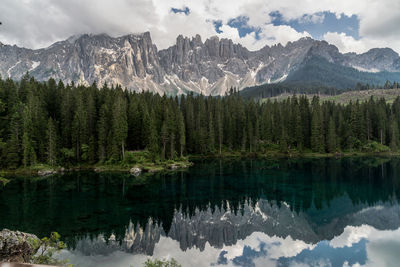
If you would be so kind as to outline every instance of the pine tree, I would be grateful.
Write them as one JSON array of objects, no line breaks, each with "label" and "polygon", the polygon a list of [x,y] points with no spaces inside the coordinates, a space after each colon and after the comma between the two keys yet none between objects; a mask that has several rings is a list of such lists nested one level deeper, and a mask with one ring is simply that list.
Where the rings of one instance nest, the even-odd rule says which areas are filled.
[{"label": "pine tree", "polygon": [[218,134],[218,141],[219,155],[223,154],[222,153],[223,134],[223,127],[222,116],[222,112],[219,108],[217,111],[216,118],[217,116],[217,121],[216,125]]},{"label": "pine tree", "polygon": [[36,164],[36,154],[34,148],[32,137],[33,128],[33,124],[30,111],[29,111],[28,107],[25,107],[23,115],[24,132],[22,141],[23,155],[23,161],[24,167],[32,166],[32,165]]},{"label": "pine tree", "polygon": [[331,117],[329,121],[328,134],[327,140],[328,152],[332,153],[336,152],[336,132],[335,134],[336,128],[335,123],[332,117]]},{"label": "pine tree", "polygon": [[108,112],[109,114],[108,108],[106,104],[103,104],[100,109],[100,112],[98,124],[97,129],[98,127],[98,157],[100,161],[100,162],[104,162],[106,160],[107,156],[107,148],[109,132],[108,127],[109,123],[108,116]]},{"label": "pine tree", "polygon": [[399,147],[399,127],[397,122],[392,115],[391,126],[391,134],[390,139],[391,137],[390,146],[391,150],[393,151],[397,151]]},{"label": "pine tree", "polygon": [[312,102],[312,111],[311,132],[311,147],[314,153],[315,152],[324,152],[324,146],[323,142],[322,129],[321,130],[322,125],[321,114],[319,102],[319,98],[318,97],[314,97]]},{"label": "pine tree", "polygon": [[16,168],[20,165],[21,161],[21,145],[23,133],[23,128],[22,117],[20,111],[23,107],[22,104],[14,105],[13,111],[11,111],[11,117],[10,121],[9,134],[6,147],[7,156],[6,157],[7,164],[6,165],[10,168]]},{"label": "pine tree", "polygon": [[185,126],[183,116],[181,112],[179,110],[178,115],[178,129],[179,137],[180,153],[180,157],[183,157],[183,154],[185,149],[186,141],[185,130]]},{"label": "pine tree", "polygon": [[56,163],[58,157],[57,152],[58,151],[57,146],[57,142],[58,142],[56,126],[52,118],[50,117],[48,121],[47,132],[47,137],[48,143],[47,148],[48,164],[52,166],[54,166]]},{"label": "pine tree", "polygon": [[88,133],[87,128],[88,124],[87,117],[87,111],[86,111],[81,90],[79,89],[76,96],[76,108],[72,124],[72,136],[73,146],[75,153],[75,157],[77,161],[81,161],[82,145],[87,145],[88,141]]},{"label": "pine tree", "polygon": [[154,161],[158,158],[159,152],[159,144],[158,146],[159,141],[157,132],[156,121],[154,111],[152,111],[151,115],[149,118],[149,126],[150,124],[149,131],[149,135],[148,142],[146,145],[146,147],[150,153],[151,156],[153,161]]},{"label": "pine tree", "polygon": [[124,159],[125,153],[126,137],[127,139],[128,134],[127,111],[127,105],[126,100],[121,96],[117,96],[114,103],[113,110],[113,125],[112,129],[113,137],[113,155],[117,160],[120,159],[120,160]]},{"label": "pine tree", "polygon": [[160,136],[162,144],[162,148],[161,159],[164,160],[165,160],[166,156],[166,147],[168,140],[168,126],[166,120],[164,120],[162,125],[161,132],[161,136]]},{"label": "pine tree", "polygon": [[210,111],[208,121],[208,151],[210,152],[214,152],[215,144],[215,131],[214,126],[212,113]]}]

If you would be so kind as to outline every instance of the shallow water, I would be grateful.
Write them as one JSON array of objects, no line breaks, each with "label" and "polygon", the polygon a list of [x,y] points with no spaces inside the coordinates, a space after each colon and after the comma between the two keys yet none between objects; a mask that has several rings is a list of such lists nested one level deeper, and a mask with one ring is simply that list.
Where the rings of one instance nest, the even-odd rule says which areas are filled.
[{"label": "shallow water", "polygon": [[380,266],[396,266],[400,261],[400,208],[398,202],[400,190],[400,159],[354,158],[353,159],[283,160],[270,161],[260,160],[216,160],[198,161],[189,170],[168,174],[136,177],[125,174],[111,174],[88,172],[69,173],[48,178],[17,178],[0,190],[0,227],[33,233],[41,237],[52,231],[59,232],[70,248],[61,254],[77,266],[139,266],[150,256],[158,258],[174,258],[184,266],[294,266],[298,265],[329,266],[348,266],[357,265]]}]

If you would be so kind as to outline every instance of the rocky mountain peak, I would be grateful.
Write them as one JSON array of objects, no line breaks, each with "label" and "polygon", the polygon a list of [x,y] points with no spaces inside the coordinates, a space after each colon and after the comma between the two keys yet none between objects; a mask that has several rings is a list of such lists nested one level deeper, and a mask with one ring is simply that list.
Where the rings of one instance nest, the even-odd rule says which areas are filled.
[{"label": "rocky mountain peak", "polygon": [[176,43],[169,48],[158,51],[152,40],[150,31],[138,34],[131,34],[118,37],[112,37],[106,34],[86,34],[74,35],[63,41],[57,42],[47,48],[35,50],[0,44],[0,74],[4,77],[19,79],[28,71],[39,80],[46,80],[50,77],[68,82],[72,81],[85,84],[98,83],[119,84],[131,90],[148,90],[160,93],[179,94],[191,91],[198,93],[217,95],[223,94],[233,86],[240,89],[258,84],[279,82],[284,80],[301,66],[308,58],[321,57],[331,63],[355,68],[359,70],[372,72],[383,71],[400,71],[400,59],[398,54],[389,48],[379,49],[372,49],[366,53],[360,55],[353,53],[341,54],[338,48],[324,41],[317,41],[307,37],[302,38],[294,42],[288,42],[285,46],[277,44],[270,47],[266,46],[257,51],[251,51],[239,44],[235,44],[232,40],[215,36],[210,37],[203,42],[201,36],[197,35],[189,38],[180,34],[176,39]]}]

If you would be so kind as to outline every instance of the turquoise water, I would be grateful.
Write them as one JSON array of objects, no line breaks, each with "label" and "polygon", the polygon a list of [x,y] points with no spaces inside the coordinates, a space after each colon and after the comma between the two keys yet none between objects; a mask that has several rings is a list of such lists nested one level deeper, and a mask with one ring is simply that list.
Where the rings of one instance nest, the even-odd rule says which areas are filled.
[{"label": "turquoise water", "polygon": [[112,174],[89,172],[79,172],[53,176],[49,178],[16,178],[0,190],[0,227],[33,233],[41,237],[48,235],[50,231],[58,231],[68,245],[68,249],[61,254],[77,266],[141,266],[147,257],[166,258],[173,257],[184,266],[348,266],[356,265],[377,266],[396,266],[400,261],[400,210],[398,202],[400,194],[400,159],[354,158],[352,159],[284,160],[269,161],[261,160],[216,160],[196,161],[194,166],[187,170],[173,173],[134,177],[127,174]]}]

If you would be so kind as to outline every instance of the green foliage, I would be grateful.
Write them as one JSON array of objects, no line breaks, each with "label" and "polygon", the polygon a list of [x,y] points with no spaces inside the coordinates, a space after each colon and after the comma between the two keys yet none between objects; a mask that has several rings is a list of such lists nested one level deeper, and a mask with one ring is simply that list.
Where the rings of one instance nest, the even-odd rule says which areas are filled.
[{"label": "green foliage", "polygon": [[[78,164],[86,165],[97,163],[127,167],[137,164],[148,164],[150,169],[161,161],[175,160],[189,155],[257,154],[274,152],[285,153],[314,151],[312,153],[373,151],[368,142],[375,141],[396,151],[400,150],[400,97],[389,103],[382,99],[370,98],[362,102],[351,102],[345,105],[329,101],[322,101],[316,96],[311,102],[307,96],[292,96],[280,101],[267,100],[259,103],[244,98],[232,87],[230,94],[223,97],[206,97],[191,94],[174,98],[145,92],[139,93],[123,91],[120,86],[110,88],[105,84],[101,89],[94,85],[88,87],[57,83],[51,79],[46,83],[40,83],[32,78],[24,77],[23,82],[15,84],[12,80],[0,81],[0,167],[14,169],[24,166],[31,168],[39,163],[67,166]],[[387,83],[387,86],[392,86],[397,83]]]},{"label": "green foliage", "polygon": [[58,144],[57,131],[56,126],[52,118],[49,118],[47,128],[47,141],[48,139],[47,149],[48,163],[53,166],[55,165],[57,161],[58,155],[57,142]]},{"label": "green foliage", "polygon": [[60,151],[60,164],[62,164],[64,166],[70,166],[74,161],[74,153],[73,149],[63,148]]},{"label": "green foliage", "polygon": [[144,267],[181,267],[181,265],[173,258],[169,259],[171,260],[165,260],[167,259],[161,260],[157,259],[151,260],[152,259],[147,259],[145,263],[144,262]]},{"label": "green foliage", "polygon": [[149,152],[150,151],[144,150],[142,151],[127,151],[125,152],[125,156],[123,162],[125,164],[129,166],[130,166],[137,163],[147,163],[152,161],[152,158]]},{"label": "green foliage", "polygon": [[37,264],[56,265],[64,265],[73,266],[66,263],[69,261],[61,261],[54,258],[55,255],[61,251],[61,250],[66,248],[66,246],[64,242],[60,241],[61,236],[56,232],[52,232],[50,236],[51,237],[45,237],[41,239],[40,244],[35,244],[35,247],[40,247],[38,253],[34,256],[31,259],[31,263]]},{"label": "green foliage", "polygon": [[383,152],[387,152],[391,149],[389,147],[381,144],[375,141],[373,141],[368,143],[364,145],[363,145],[361,150],[364,152],[378,153]]},{"label": "green foliage", "polygon": [[2,184],[4,186],[8,185],[6,184],[10,182],[11,181],[5,178],[1,177],[0,178],[0,184]]}]

